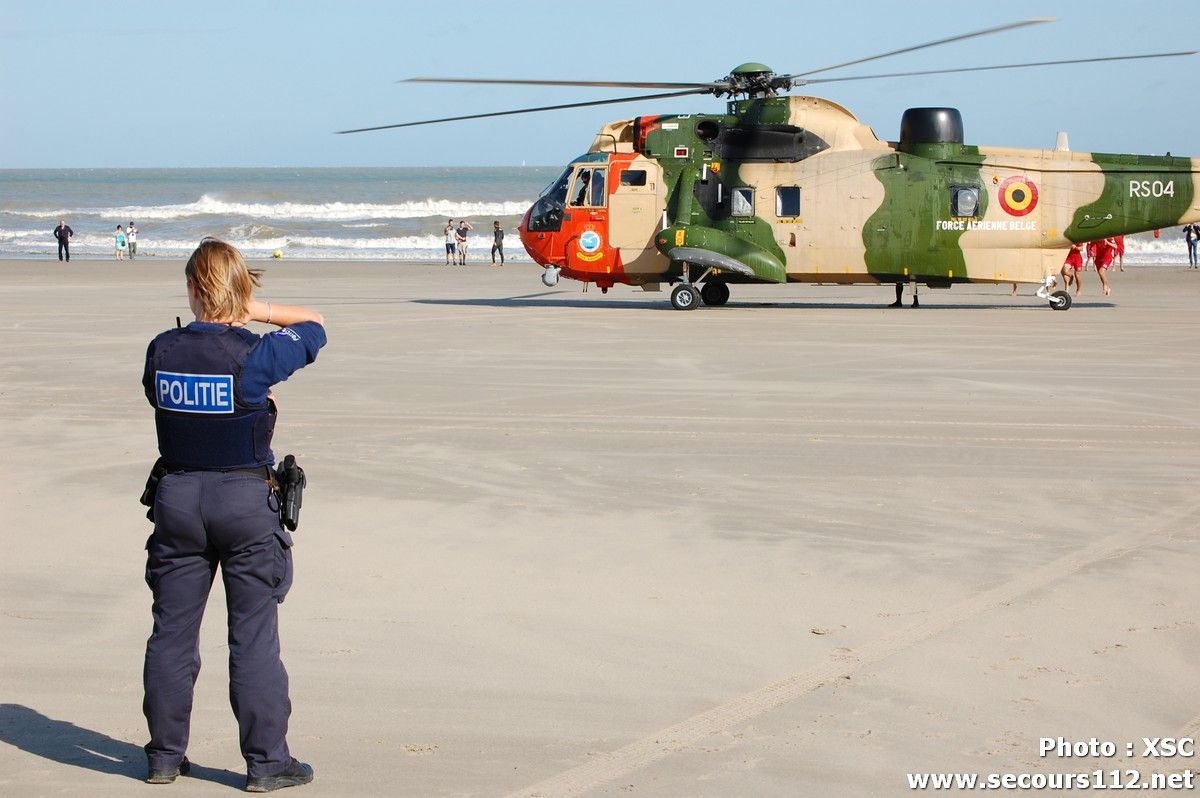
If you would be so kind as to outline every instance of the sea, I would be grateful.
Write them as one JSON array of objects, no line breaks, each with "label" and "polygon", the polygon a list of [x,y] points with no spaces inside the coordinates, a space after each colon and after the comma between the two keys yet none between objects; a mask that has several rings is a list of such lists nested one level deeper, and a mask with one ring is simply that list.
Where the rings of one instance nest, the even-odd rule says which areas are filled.
[{"label": "sea", "polygon": [[235,244],[248,259],[272,258],[277,250],[286,258],[353,260],[427,260],[444,258],[443,230],[447,219],[465,219],[474,226],[475,257],[489,256],[493,220],[506,229],[505,255],[513,260],[529,260],[515,231],[523,214],[563,167],[521,167],[493,168],[249,168],[0,170],[0,258],[27,258],[57,253],[52,231],[63,218],[73,230],[72,258],[113,258],[116,225],[137,224],[139,257],[179,258],[188,256],[203,237],[214,236]]},{"label": "sea", "polygon": [[[186,258],[204,236],[214,236],[235,244],[249,259],[271,259],[276,252],[289,259],[436,261],[444,257],[443,229],[447,219],[466,219],[475,227],[475,257],[488,256],[493,220],[506,230],[506,259],[529,261],[515,232],[523,215],[543,189],[556,178],[562,166],[474,168],[425,167],[121,169],[0,170],[0,260],[55,255],[57,246],[51,231],[64,218],[73,230],[72,258],[113,258],[115,226],[137,223],[139,257]],[[1186,262],[1186,248],[1177,227],[1156,238],[1150,232],[1127,237],[1126,259],[1131,262]]]}]

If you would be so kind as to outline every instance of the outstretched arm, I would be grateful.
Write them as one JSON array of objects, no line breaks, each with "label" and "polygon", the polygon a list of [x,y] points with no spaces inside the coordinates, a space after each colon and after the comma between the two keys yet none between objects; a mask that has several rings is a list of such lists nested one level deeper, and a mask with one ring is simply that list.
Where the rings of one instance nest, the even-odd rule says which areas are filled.
[{"label": "outstretched arm", "polygon": [[287,305],[256,300],[252,300],[249,304],[246,321],[256,321],[273,324],[283,327],[302,322],[311,321],[324,326],[325,322],[323,315],[317,311],[301,306]]}]

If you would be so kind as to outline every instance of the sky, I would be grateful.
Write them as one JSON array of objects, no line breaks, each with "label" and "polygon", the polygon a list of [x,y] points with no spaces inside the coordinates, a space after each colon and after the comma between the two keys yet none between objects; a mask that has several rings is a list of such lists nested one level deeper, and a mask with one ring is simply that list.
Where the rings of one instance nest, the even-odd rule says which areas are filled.
[{"label": "sky", "polygon": [[[721,78],[740,62],[761,61],[780,73],[795,73],[1028,18],[1055,17],[1057,22],[928,49],[830,73],[837,76],[1200,49],[1200,4],[1193,0],[1161,0],[1143,7],[1108,0],[970,3],[823,2],[607,0],[603,3],[524,0],[442,3],[209,0],[202,3],[59,0],[51,6],[29,0],[0,0],[0,69],[4,106],[0,119],[0,168],[109,168],[329,166],[499,166],[563,164],[586,149],[604,123],[643,114],[721,113],[725,100],[703,95],[348,135],[333,135],[341,129],[649,93],[622,89],[421,85],[396,82],[414,76],[701,82]],[[970,144],[1040,148],[1053,146],[1057,130],[1068,131],[1072,150],[1200,156],[1200,54],[1181,58],[812,85],[798,92],[826,97],[850,109],[881,138],[895,140],[905,107],[958,106]]]}]

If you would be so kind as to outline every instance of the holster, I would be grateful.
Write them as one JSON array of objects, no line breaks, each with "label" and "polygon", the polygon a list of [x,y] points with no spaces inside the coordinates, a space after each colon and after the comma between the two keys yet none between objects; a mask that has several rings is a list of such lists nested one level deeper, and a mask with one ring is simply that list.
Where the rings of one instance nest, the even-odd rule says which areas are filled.
[{"label": "holster", "polygon": [[153,511],[158,485],[162,477],[169,473],[164,460],[161,456],[155,462],[147,478],[146,484],[140,499],[140,503],[148,508],[146,516],[152,523],[154,519]]},{"label": "holster", "polygon": [[306,477],[304,471],[296,462],[294,456],[289,454],[285,456],[283,460],[277,467],[274,474],[279,500],[280,524],[290,531],[294,531],[298,528],[299,515],[302,504],[303,489],[306,485]]}]

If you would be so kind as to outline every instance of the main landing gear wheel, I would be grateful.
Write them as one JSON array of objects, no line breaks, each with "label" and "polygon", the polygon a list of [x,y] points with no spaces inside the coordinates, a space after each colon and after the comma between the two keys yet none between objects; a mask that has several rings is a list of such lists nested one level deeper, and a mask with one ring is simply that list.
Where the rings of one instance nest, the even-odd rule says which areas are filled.
[{"label": "main landing gear wheel", "polygon": [[684,283],[676,286],[672,291],[670,299],[673,307],[678,310],[691,310],[695,308],[699,305],[701,299],[700,294],[694,285],[688,283]]},{"label": "main landing gear wheel", "polygon": [[1072,302],[1072,297],[1067,291],[1059,290],[1052,293],[1049,298],[1049,304],[1052,310],[1064,311],[1070,309]]},{"label": "main landing gear wheel", "polygon": [[730,290],[727,284],[719,281],[708,281],[703,286],[701,290],[701,298],[706,305],[713,306],[721,306],[727,303],[730,296]]}]

